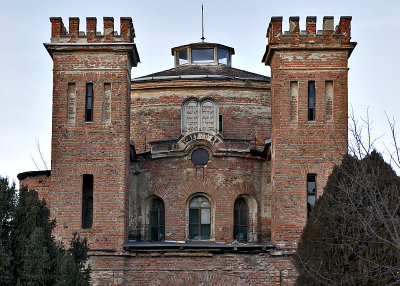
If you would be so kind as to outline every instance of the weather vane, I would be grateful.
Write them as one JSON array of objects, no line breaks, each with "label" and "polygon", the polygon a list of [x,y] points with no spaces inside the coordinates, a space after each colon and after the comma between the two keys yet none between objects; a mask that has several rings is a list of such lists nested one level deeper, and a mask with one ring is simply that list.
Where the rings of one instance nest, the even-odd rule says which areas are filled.
[{"label": "weather vane", "polygon": [[203,11],[203,2],[202,5],[202,35],[201,39],[203,43],[205,39],[204,34],[204,26]]}]

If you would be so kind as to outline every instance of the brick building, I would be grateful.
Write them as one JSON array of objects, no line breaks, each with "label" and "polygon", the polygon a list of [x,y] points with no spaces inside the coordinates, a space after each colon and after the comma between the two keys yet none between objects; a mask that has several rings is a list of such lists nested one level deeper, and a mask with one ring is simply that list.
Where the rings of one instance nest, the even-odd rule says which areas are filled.
[{"label": "brick building", "polygon": [[333,17],[324,17],[322,30],[316,30],[316,17],[307,17],[305,30],[300,30],[298,17],[289,18],[290,31],[282,33],[282,17],[272,17],[267,33],[268,43],[262,62],[271,67],[271,78],[231,67],[234,48],[215,43],[201,42],[172,48],[175,68],[131,80],[131,70],[139,61],[131,18],[121,18],[120,33],[115,32],[113,18],[104,17],[104,34],[96,31],[96,18],[86,18],[86,33],[79,31],[79,18],[69,18],[69,32],[60,18],[51,18],[52,28],[51,43],[44,44],[53,60],[52,170],[20,173],[21,183],[37,190],[48,203],[53,217],[57,219],[56,239],[67,242],[76,231],[89,240],[93,284],[98,285],[293,285],[296,276],[291,260],[303,227],[317,196],[321,194],[330,171],[347,150],[347,88],[348,58],[357,43],[350,42],[350,17],[342,17],[335,29]]}]

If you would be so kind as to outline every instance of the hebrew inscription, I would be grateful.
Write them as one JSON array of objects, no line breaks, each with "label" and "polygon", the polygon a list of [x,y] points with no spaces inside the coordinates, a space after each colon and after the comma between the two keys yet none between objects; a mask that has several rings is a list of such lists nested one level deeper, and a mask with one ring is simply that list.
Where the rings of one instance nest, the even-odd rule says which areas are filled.
[{"label": "hebrew inscription", "polygon": [[217,133],[218,127],[218,107],[217,103],[214,99],[210,98],[203,99],[191,98],[191,99],[184,101],[182,105],[182,133],[189,133],[202,131],[206,132]]}]

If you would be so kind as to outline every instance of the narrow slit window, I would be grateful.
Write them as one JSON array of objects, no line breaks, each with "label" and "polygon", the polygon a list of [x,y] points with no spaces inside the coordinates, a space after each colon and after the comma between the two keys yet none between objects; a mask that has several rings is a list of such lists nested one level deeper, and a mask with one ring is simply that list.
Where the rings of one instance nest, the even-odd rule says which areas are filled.
[{"label": "narrow slit window", "polygon": [[74,83],[68,83],[68,87],[67,94],[68,97],[67,102],[67,122],[70,123],[75,123],[76,109],[76,84]]},{"label": "narrow slit window", "polygon": [[211,206],[210,202],[206,197],[202,196],[196,196],[190,201],[189,206],[189,239],[196,240],[206,240],[210,239],[211,229]]},{"label": "narrow slit window", "polygon": [[240,242],[247,242],[248,240],[249,218],[249,210],[248,205],[245,199],[244,198],[240,198],[235,201],[234,208],[234,239]]},{"label": "narrow slit window", "polygon": [[85,108],[85,121],[88,122],[92,122],[93,120],[93,83],[87,83],[86,86]]},{"label": "narrow slit window", "polygon": [[328,121],[332,121],[333,119],[333,98],[334,94],[333,85],[333,81],[326,81],[325,84],[325,120]]},{"label": "narrow slit window", "polygon": [[87,229],[88,229],[92,228],[93,218],[93,175],[91,174],[85,174],[81,177],[83,178],[82,189],[82,228]]},{"label": "narrow slit window", "polygon": [[104,83],[103,94],[103,122],[110,123],[111,121],[111,83]]},{"label": "narrow slit window", "polygon": [[152,202],[150,212],[150,239],[153,241],[159,241],[164,240],[165,236],[165,208],[164,203],[161,199],[157,198],[152,200]]},{"label": "narrow slit window", "polygon": [[294,81],[290,82],[290,121],[293,122],[297,122],[298,120],[298,83],[297,81]]},{"label": "narrow slit window", "polygon": [[312,210],[314,207],[316,199],[316,174],[307,174],[307,216],[308,218],[312,211]]},{"label": "narrow slit window", "polygon": [[308,84],[308,121],[315,121],[315,81],[309,81]]},{"label": "narrow slit window", "polygon": [[222,115],[219,115],[219,132],[221,133],[223,129],[223,119]]}]

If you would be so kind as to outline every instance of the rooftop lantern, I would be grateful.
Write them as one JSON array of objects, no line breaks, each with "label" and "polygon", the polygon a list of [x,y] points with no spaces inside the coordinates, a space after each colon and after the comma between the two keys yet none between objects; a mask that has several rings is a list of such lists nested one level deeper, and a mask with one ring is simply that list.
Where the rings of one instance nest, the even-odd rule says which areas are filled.
[{"label": "rooftop lantern", "polygon": [[231,57],[234,53],[234,49],[230,47],[214,43],[199,42],[172,48],[171,50],[172,54],[175,58],[175,67],[188,64],[191,65],[203,64],[212,65],[224,65],[231,66]]}]

